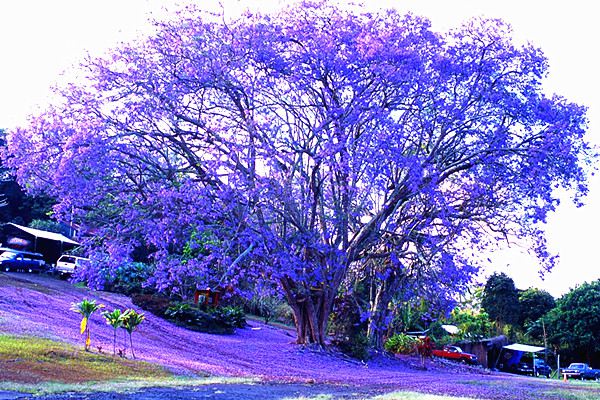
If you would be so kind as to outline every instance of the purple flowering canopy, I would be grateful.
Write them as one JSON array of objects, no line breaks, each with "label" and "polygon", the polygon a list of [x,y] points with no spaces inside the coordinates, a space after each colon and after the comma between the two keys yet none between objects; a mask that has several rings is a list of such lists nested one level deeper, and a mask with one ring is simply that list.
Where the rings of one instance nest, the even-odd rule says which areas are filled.
[{"label": "purple flowering canopy", "polygon": [[526,238],[545,269],[555,261],[547,251],[541,224],[558,203],[555,188],[569,188],[578,203],[586,191],[586,166],[592,157],[584,136],[586,126],[585,109],[558,96],[547,97],[540,88],[548,63],[538,48],[513,44],[508,26],[497,20],[472,20],[445,35],[431,31],[429,20],[388,10],[377,14],[343,10],[324,3],[306,3],[273,15],[251,15],[225,22],[188,7],[170,22],[158,22],[156,34],[144,41],[115,49],[109,57],[86,60],[81,70],[86,79],[58,90],[63,100],[31,120],[30,125],[9,133],[7,164],[15,168],[19,181],[32,191],[46,191],[58,197],[57,216],[79,221],[92,232],[91,249],[110,256],[85,273],[91,283],[100,270],[128,259],[136,248],[145,248],[153,261],[151,283],[162,290],[183,292],[188,285],[211,286],[262,280],[279,284],[295,314],[299,343],[325,341],[325,329],[335,296],[349,273],[375,265],[380,279],[410,275],[414,286],[421,282],[442,299],[464,289],[478,268],[471,254],[515,237]]}]

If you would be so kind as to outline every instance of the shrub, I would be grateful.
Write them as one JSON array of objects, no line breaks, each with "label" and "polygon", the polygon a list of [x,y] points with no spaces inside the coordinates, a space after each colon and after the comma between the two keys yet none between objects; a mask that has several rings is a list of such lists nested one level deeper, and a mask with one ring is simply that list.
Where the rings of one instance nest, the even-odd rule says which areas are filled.
[{"label": "shrub", "polygon": [[144,285],[150,277],[152,273],[152,267],[147,264],[139,262],[129,262],[121,264],[114,272],[114,275],[111,280],[110,289],[116,292],[127,294],[138,293],[142,293],[147,290]]},{"label": "shrub", "polygon": [[165,313],[172,303],[167,297],[157,294],[133,294],[131,297],[133,303],[139,307],[156,315],[162,317],[166,315]]},{"label": "shrub", "polygon": [[343,353],[351,357],[361,360],[365,361],[370,357],[369,351],[370,345],[368,337],[363,333],[359,333],[354,336],[346,339],[347,340],[336,340],[334,343]]},{"label": "shrub", "polygon": [[414,353],[416,348],[417,342],[417,338],[404,334],[395,334],[386,341],[384,345],[385,349],[390,352],[398,354],[409,354]]},{"label": "shrub", "polygon": [[232,307],[212,308],[205,311],[195,307],[187,303],[173,303],[165,312],[165,316],[173,321],[190,329],[209,333],[230,334],[234,332],[236,328],[241,328],[246,326],[245,316],[242,309],[238,307]]},{"label": "shrub", "polygon": [[244,304],[244,308],[250,313],[263,318],[266,325],[270,322],[275,321],[286,324],[293,324],[293,313],[291,308],[286,302],[279,298],[274,296],[264,296],[256,295]]},{"label": "shrub", "polygon": [[369,338],[365,335],[366,329],[366,321],[361,316],[361,311],[352,295],[346,295],[335,298],[334,308],[329,320],[329,332],[334,338],[332,341],[342,352],[350,356],[364,361],[368,359],[370,346]]},{"label": "shrub", "polygon": [[246,321],[244,312],[242,308],[238,307],[229,306],[227,307],[216,308],[209,311],[219,319],[225,323],[230,324],[236,328],[244,328],[246,325]]},{"label": "shrub", "polygon": [[193,308],[189,303],[181,303],[177,302],[169,306],[166,310],[164,314],[169,318],[174,320],[181,321],[191,320],[195,318],[197,309]]},{"label": "shrub", "polygon": [[284,324],[290,325],[294,325],[294,316],[292,308],[285,302],[282,301],[277,307],[275,313],[275,320]]}]

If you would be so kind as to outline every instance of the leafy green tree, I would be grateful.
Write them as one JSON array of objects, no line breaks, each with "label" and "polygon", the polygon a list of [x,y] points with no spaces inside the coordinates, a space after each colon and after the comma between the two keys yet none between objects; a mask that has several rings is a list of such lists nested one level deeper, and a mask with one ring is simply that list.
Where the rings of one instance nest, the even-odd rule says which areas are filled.
[{"label": "leafy green tree", "polygon": [[55,221],[44,219],[33,219],[28,225],[29,227],[46,231],[50,232],[59,233],[69,237],[69,228]]},{"label": "leafy green tree", "polygon": [[478,339],[490,336],[492,329],[492,325],[489,316],[486,312],[469,309],[454,309],[448,322],[457,326],[463,339]]},{"label": "leafy green tree", "polygon": [[96,300],[89,300],[85,299],[78,303],[73,303],[71,310],[79,313],[83,316],[80,325],[80,332],[81,334],[85,333],[86,340],[85,341],[85,351],[89,351],[91,340],[89,319],[94,312],[105,306],[101,304],[96,304]]},{"label": "leafy green tree", "polygon": [[520,314],[519,321],[519,326],[523,328],[539,319],[551,310],[556,306],[556,302],[553,296],[546,291],[535,288],[529,288],[519,293]]},{"label": "leafy green tree", "polygon": [[484,289],[481,305],[495,324],[497,329],[497,333],[501,333],[505,325],[509,324],[513,325],[518,323],[520,314],[519,293],[514,284],[514,281],[504,273],[496,273],[489,277]]},{"label": "leafy green tree", "polygon": [[114,331],[113,342],[113,355],[116,355],[116,340],[117,332],[118,328],[122,327],[124,321],[128,316],[128,309],[126,312],[122,312],[120,309],[116,309],[111,312],[106,311],[102,313],[103,317],[105,318],[107,323],[112,327]]},{"label": "leafy green tree", "polygon": [[543,318],[549,334],[549,341],[555,345],[569,351],[574,355],[583,356],[589,361],[594,353],[600,351],[600,279],[591,283],[586,283],[572,290],[556,301],[557,305]]},{"label": "leafy green tree", "polygon": [[122,327],[128,332],[130,341],[130,345],[133,358],[135,358],[134,348],[132,342],[132,334],[137,328],[145,319],[145,315],[142,313],[137,313],[134,309],[129,309],[125,311],[122,320]]}]

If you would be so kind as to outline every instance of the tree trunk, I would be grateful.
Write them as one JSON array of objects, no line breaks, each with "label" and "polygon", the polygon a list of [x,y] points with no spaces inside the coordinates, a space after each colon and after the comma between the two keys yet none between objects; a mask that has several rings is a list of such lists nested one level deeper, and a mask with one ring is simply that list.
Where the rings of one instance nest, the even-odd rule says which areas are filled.
[{"label": "tree trunk", "polygon": [[335,291],[330,288],[312,288],[298,293],[292,281],[288,279],[284,279],[282,283],[288,303],[293,311],[297,335],[296,344],[315,344],[322,346],[326,346],[326,333],[327,325],[332,309]]},{"label": "tree trunk", "polygon": [[132,335],[133,334],[129,333],[130,344],[131,354],[132,352],[132,357],[133,359],[137,358],[135,356],[132,340]]},{"label": "tree trunk", "polygon": [[117,330],[118,329],[114,328],[113,343],[113,356],[117,355],[116,354],[116,346],[117,334]]},{"label": "tree trunk", "polygon": [[367,331],[367,336],[371,345],[375,348],[381,350],[384,348],[385,335],[389,332],[391,311],[387,308],[394,297],[398,294],[406,280],[406,274],[391,273],[385,280],[376,279],[372,279],[370,283],[370,303],[368,324]]},{"label": "tree trunk", "polygon": [[367,336],[371,345],[377,349],[383,349],[384,345],[385,336],[388,331],[389,322],[388,321],[390,312],[388,309],[388,305],[392,299],[394,293],[391,291],[386,289],[384,285],[378,285],[375,294],[370,303],[369,316],[367,330]]}]

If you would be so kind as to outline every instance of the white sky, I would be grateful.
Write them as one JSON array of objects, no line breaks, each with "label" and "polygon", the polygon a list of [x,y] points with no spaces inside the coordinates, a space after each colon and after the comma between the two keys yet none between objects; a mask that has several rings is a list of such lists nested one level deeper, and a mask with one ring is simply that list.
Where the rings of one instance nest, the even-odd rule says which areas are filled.
[{"label": "white sky", "polygon": [[[171,8],[182,1],[168,0],[106,0],[102,1],[62,0],[21,0],[0,2],[0,128],[10,128],[23,124],[27,115],[35,112],[50,101],[50,86],[61,79],[61,73],[83,58],[87,52],[99,54],[122,41],[126,42],[148,31],[148,15],[162,16],[164,6]],[[589,106],[589,141],[600,145],[600,76],[598,72],[600,57],[595,41],[600,37],[600,27],[595,10],[595,2],[583,0],[557,1],[547,0],[437,0],[380,0],[376,2],[366,1],[370,6],[393,7],[431,18],[434,30],[446,30],[473,16],[499,17],[512,24],[517,40],[531,42],[542,48],[550,62],[550,76],[545,85],[546,91],[559,93],[570,100]],[[560,254],[560,265],[542,281],[537,276],[537,266],[534,260],[516,248],[493,254],[493,269],[504,271],[515,280],[517,287],[524,289],[531,286],[546,289],[557,297],[581,282],[600,279],[600,269],[597,263],[595,226],[600,215],[600,177],[592,180],[590,193],[583,208],[577,209],[565,198],[558,212],[549,219],[547,231],[551,250]],[[224,0],[226,12],[232,14],[245,7],[267,9],[287,2],[281,1],[257,0],[240,1]],[[219,2],[196,0],[215,7]]]}]

